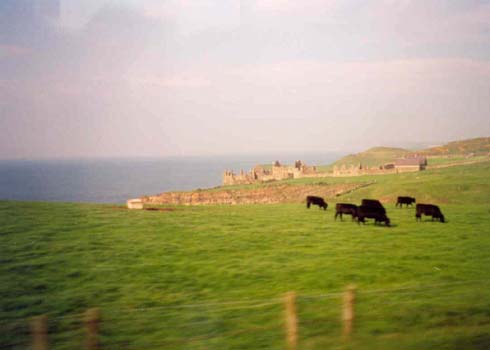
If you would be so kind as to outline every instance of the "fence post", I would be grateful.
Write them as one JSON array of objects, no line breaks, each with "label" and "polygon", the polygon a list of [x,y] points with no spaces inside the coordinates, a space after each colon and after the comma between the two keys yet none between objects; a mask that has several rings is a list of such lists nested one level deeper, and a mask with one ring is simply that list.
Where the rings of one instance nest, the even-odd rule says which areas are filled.
[{"label": "fence post", "polygon": [[32,345],[32,350],[48,350],[48,318],[45,314],[41,316],[37,316],[32,318],[31,323]]},{"label": "fence post", "polygon": [[344,340],[348,340],[352,332],[353,327],[353,323],[355,316],[354,308],[355,300],[355,295],[356,287],[353,285],[349,285],[344,293],[343,300],[342,321],[343,319],[343,330],[342,335]]},{"label": "fence post", "polygon": [[286,293],[284,300],[285,302],[285,307],[286,329],[286,335],[288,347],[289,350],[296,350],[297,348],[298,333],[297,326],[296,300],[296,293],[291,291],[291,292]]},{"label": "fence post", "polygon": [[86,328],[86,350],[98,350],[99,348],[98,334],[100,319],[100,310],[97,308],[93,308],[86,311],[84,319],[85,324]]}]

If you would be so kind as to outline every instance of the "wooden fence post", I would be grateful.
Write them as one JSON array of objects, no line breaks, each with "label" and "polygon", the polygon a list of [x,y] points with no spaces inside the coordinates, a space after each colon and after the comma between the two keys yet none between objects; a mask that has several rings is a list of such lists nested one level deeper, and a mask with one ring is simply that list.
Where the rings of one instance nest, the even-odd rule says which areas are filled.
[{"label": "wooden fence post", "polygon": [[286,331],[286,335],[288,347],[289,350],[296,350],[297,348],[298,335],[297,324],[296,301],[296,292],[287,292],[284,299],[285,303],[285,311]]},{"label": "wooden fence post", "polygon": [[86,328],[86,350],[99,350],[99,346],[98,335],[100,319],[100,310],[97,308],[93,308],[86,311],[84,319],[85,324]]},{"label": "wooden fence post", "polygon": [[353,285],[349,285],[344,293],[343,300],[342,321],[343,319],[343,330],[342,335],[344,340],[348,340],[352,332],[353,327],[353,323],[355,316],[354,308],[355,300],[355,293],[356,287]]},{"label": "wooden fence post", "polygon": [[48,318],[45,314],[41,316],[33,317],[31,321],[32,346],[32,350],[48,350]]}]

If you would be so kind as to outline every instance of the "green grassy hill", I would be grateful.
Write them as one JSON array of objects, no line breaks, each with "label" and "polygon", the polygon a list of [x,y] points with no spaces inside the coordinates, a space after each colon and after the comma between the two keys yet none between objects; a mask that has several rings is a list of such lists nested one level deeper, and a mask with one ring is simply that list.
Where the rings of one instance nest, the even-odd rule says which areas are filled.
[{"label": "green grassy hill", "polygon": [[483,204],[490,202],[490,158],[489,161],[475,164],[456,166],[448,168],[434,169],[411,173],[403,173],[391,175],[381,175],[349,177],[307,178],[286,181],[292,184],[360,183],[371,184],[354,192],[328,199],[336,201],[353,201],[357,203],[363,198],[378,198],[385,203],[396,203],[396,196],[403,195],[415,196],[422,202],[449,203],[454,204],[474,203]]},{"label": "green grassy hill", "polygon": [[459,155],[473,153],[476,155],[486,155],[490,153],[490,137],[484,137],[478,138],[450,142],[444,145],[430,148],[423,150],[417,151],[417,153],[426,155],[435,156],[444,156]]},{"label": "green grassy hill", "polygon": [[410,151],[401,148],[381,147],[374,147],[362,152],[356,154],[352,154],[344,157],[333,163],[328,168],[322,167],[323,170],[327,170],[333,168],[334,165],[344,165],[348,166],[353,165],[357,166],[357,165],[361,164],[365,166],[377,166],[392,162],[396,159],[404,156],[410,153]]},{"label": "green grassy hill", "polygon": [[[490,137],[483,138],[478,138],[456,141],[443,145],[415,151],[410,151],[402,148],[380,147],[375,147],[359,153],[346,156],[329,165],[324,165],[317,167],[321,171],[331,171],[335,165],[340,166],[344,164],[347,166],[354,165],[377,166],[392,162],[398,158],[413,154],[419,154],[434,157],[441,157],[429,159],[429,165],[432,164],[448,163],[466,160],[465,156],[469,154],[476,156],[487,156],[490,152]],[[451,159],[447,160],[448,155]]]},{"label": "green grassy hill", "polygon": [[[29,317],[41,314],[49,315],[50,349],[72,349],[82,347],[84,342],[83,313],[89,307],[100,307],[102,313],[101,342],[104,349],[285,349],[283,293],[296,290],[299,325],[299,348],[304,350],[325,349],[488,349],[490,345],[490,216],[490,163],[416,173],[356,178],[337,178],[330,181],[363,182],[375,179],[376,184],[329,200],[329,210],[308,209],[298,204],[189,207],[173,207],[171,211],[129,211],[120,206],[54,203],[0,202],[0,348],[29,349]],[[365,197],[383,199],[394,227],[376,226],[371,222],[361,226],[347,219],[334,221],[334,200],[356,202]],[[402,194],[415,195],[418,200],[439,204],[448,221],[445,225],[431,220],[416,223],[413,209],[395,209],[393,199]],[[341,293],[349,283],[357,284],[356,315],[352,342],[341,342]],[[320,180],[302,179],[293,181],[299,184]]]}]

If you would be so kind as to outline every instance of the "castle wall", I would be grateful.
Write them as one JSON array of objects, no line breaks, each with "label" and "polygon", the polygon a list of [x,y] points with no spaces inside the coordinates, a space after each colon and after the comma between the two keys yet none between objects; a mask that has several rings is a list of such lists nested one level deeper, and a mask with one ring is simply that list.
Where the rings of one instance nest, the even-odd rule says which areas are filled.
[{"label": "castle wall", "polygon": [[223,175],[223,179],[222,183],[224,186],[228,186],[242,184],[251,184],[255,182],[256,180],[253,174],[254,173],[245,173],[242,171],[237,175],[232,172],[228,171],[225,171]]},{"label": "castle wall", "polygon": [[334,166],[333,173],[333,177],[352,176],[373,175],[377,175],[394,174],[398,172],[394,167],[364,167],[352,165],[348,166],[344,165],[338,166]]},{"label": "castle wall", "polygon": [[317,172],[315,167],[308,167],[301,161],[296,161],[295,166],[283,166],[277,161],[273,163],[272,170],[266,170],[262,167],[260,165],[255,167],[247,173],[241,171],[239,175],[231,171],[225,171],[223,174],[223,178],[222,185],[227,186],[242,184],[250,184],[258,182],[277,181],[281,180],[305,177],[316,177]]},{"label": "castle wall", "polygon": [[279,166],[274,165],[272,168],[272,176],[274,180],[280,180],[289,179],[294,177],[293,170],[291,167]]}]

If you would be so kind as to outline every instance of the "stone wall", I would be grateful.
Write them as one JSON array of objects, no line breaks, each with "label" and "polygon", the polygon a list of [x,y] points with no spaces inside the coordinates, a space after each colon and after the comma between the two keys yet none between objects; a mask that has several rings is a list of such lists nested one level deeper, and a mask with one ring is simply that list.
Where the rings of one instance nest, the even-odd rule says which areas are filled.
[{"label": "stone wall", "polygon": [[388,164],[383,166],[371,166],[373,167],[359,165],[357,166],[352,165],[348,166],[344,164],[340,166],[334,166],[332,175],[336,177],[347,176],[375,175],[396,174],[397,170],[392,164]]},{"label": "stone wall", "polygon": [[270,171],[263,168],[262,166],[258,165],[248,172],[241,170],[239,174],[236,174],[232,171],[225,171],[223,174],[223,179],[222,184],[226,186],[257,183],[305,177],[311,176],[312,177],[317,175],[316,167],[308,166],[300,160],[296,161],[294,166],[286,166],[281,164],[277,161],[274,162]]},{"label": "stone wall", "polygon": [[222,184],[225,186],[244,184],[251,184],[255,182],[257,182],[253,173],[244,173],[243,170],[238,174],[236,174],[230,171],[225,171],[223,174],[223,179]]},{"label": "stone wall", "polygon": [[[398,173],[415,172],[419,171],[422,169],[420,165],[407,165],[405,166],[398,166],[397,165],[396,170]],[[425,170],[425,167],[424,168]]]}]

